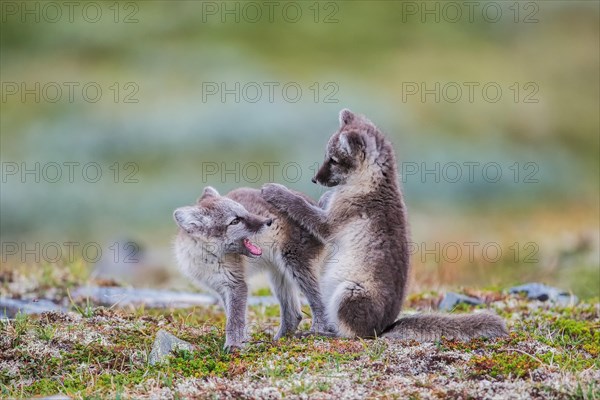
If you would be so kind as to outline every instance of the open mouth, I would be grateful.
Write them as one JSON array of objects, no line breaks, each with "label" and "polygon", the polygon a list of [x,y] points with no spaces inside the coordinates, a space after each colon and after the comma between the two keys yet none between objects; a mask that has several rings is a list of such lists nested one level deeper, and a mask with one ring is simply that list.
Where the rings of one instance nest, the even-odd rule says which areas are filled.
[{"label": "open mouth", "polygon": [[254,256],[258,256],[262,255],[262,249],[258,246],[253,243],[248,239],[246,238],[247,239],[243,239],[243,244],[250,254]]}]

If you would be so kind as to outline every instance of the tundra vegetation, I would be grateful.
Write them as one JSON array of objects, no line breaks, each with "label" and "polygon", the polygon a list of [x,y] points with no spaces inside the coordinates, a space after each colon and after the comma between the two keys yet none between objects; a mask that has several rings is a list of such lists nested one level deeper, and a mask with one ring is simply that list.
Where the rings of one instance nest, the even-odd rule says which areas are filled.
[{"label": "tundra vegetation", "polygon": [[[87,275],[85,265],[78,262],[66,265],[47,265],[40,276],[18,267],[2,270],[1,293],[17,298],[30,298],[34,295],[68,305],[69,313],[48,312],[38,315],[17,314],[15,318],[2,320],[0,327],[0,396],[4,398],[24,398],[62,393],[72,398],[186,398],[190,397],[271,398],[358,398],[369,397],[398,398],[497,397],[504,398],[569,398],[598,399],[600,395],[600,303],[598,298],[584,300],[569,306],[530,300],[497,288],[477,290],[464,288],[462,293],[482,299],[485,305],[475,306],[461,305],[456,311],[475,311],[479,308],[490,308],[506,319],[511,335],[499,340],[460,342],[446,340],[430,343],[381,339],[369,340],[334,339],[321,337],[285,338],[277,342],[270,340],[278,325],[279,306],[251,306],[249,310],[251,342],[242,352],[223,352],[225,316],[217,306],[176,309],[102,307],[69,295],[73,287],[93,283]],[[160,363],[152,365],[147,360],[156,335],[161,328],[192,344],[194,351],[177,351]],[[407,312],[435,309],[442,295],[432,291],[410,295],[406,307]],[[302,322],[301,329],[309,329],[309,318]]]}]

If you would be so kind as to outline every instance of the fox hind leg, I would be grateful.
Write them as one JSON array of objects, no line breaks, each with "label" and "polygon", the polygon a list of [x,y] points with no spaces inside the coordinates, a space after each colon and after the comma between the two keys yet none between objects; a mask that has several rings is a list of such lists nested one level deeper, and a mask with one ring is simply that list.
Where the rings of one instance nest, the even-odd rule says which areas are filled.
[{"label": "fox hind leg", "polygon": [[336,335],[335,325],[329,323],[326,317],[325,307],[321,293],[319,280],[316,272],[316,268],[310,260],[299,260],[293,257],[287,257],[285,260],[285,266],[287,274],[291,276],[293,280],[298,286],[308,301],[312,312],[312,324],[309,332],[316,334],[324,334],[328,336]]},{"label": "fox hind leg", "polygon": [[350,337],[374,337],[381,333],[384,313],[383,304],[378,304],[374,298],[364,286],[356,282],[347,281],[339,284],[336,288],[333,295],[330,299],[328,306],[328,317],[331,321],[335,321],[338,330],[341,336]]},{"label": "fox hind leg", "polygon": [[279,271],[276,271],[271,274],[270,278],[272,290],[273,290],[280,304],[281,310],[281,319],[279,331],[277,333],[274,337],[275,341],[285,336],[294,334],[302,318],[300,301],[297,291],[292,282],[289,281],[284,274]]}]

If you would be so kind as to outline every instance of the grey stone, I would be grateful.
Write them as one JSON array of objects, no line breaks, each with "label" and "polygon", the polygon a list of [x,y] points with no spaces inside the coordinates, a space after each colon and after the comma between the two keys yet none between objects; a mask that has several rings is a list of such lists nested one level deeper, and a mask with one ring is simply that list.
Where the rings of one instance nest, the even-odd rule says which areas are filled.
[{"label": "grey stone", "polygon": [[[183,292],[137,288],[115,287],[101,287],[89,286],[75,289],[72,293],[73,298],[77,300],[84,300],[88,298],[95,304],[107,306],[111,307],[116,305],[117,307],[136,306],[144,305],[150,308],[183,308],[201,305],[213,305],[218,303],[218,300],[210,294]],[[275,305],[279,304],[277,299],[273,296],[249,296],[248,301],[248,305]],[[307,304],[306,300],[302,299],[304,304]]]},{"label": "grey stone", "polygon": [[475,305],[483,304],[483,302],[476,298],[452,292],[447,292],[439,305],[439,309],[445,311],[450,311],[459,304],[464,303],[464,304]]},{"label": "grey stone", "polygon": [[39,314],[50,311],[64,312],[68,311],[63,307],[59,306],[51,301],[43,299],[30,300],[12,299],[13,298],[0,297],[0,318],[12,318],[19,312],[26,314]]},{"label": "grey stone", "polygon": [[[249,296],[248,301],[248,305],[278,305],[279,303],[277,299],[273,296]],[[302,296],[301,301],[304,304],[308,304],[307,300],[303,297]]]},{"label": "grey stone", "polygon": [[533,282],[535,283],[528,283],[508,289],[510,293],[526,293],[528,299],[534,300],[555,302],[561,305],[572,305],[578,302],[578,297],[567,292],[541,283]]},{"label": "grey stone", "polygon": [[118,287],[79,287],[71,293],[75,299],[84,299],[89,298],[93,303],[112,307],[115,305],[122,307],[129,306],[137,306],[144,305],[150,308],[180,308],[191,307],[199,305],[210,305],[218,303],[216,298],[210,295],[198,293],[191,293],[161,290]]},{"label": "grey stone", "polygon": [[180,339],[164,330],[160,329],[158,332],[148,359],[149,364],[153,365],[162,361],[170,354],[174,351],[179,350],[184,350],[193,351],[195,346],[190,343]]},{"label": "grey stone", "polygon": [[38,400],[70,400],[71,398],[66,395],[62,394],[55,394],[57,395],[46,396],[48,397],[39,398]]}]

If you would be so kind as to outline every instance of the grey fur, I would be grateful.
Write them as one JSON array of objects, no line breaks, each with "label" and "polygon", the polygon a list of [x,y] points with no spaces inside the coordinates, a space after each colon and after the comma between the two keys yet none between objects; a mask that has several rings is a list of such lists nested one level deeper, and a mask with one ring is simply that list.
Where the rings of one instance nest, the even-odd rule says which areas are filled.
[{"label": "grey fur", "polygon": [[[258,190],[245,188],[237,189],[222,197],[215,189],[207,187],[197,203],[192,206],[178,208],[174,213],[174,218],[180,228],[175,244],[175,252],[180,267],[185,274],[215,292],[224,306],[227,318],[225,348],[242,347],[246,337],[247,274],[254,270],[265,270],[269,273],[273,290],[281,305],[281,324],[275,339],[294,333],[302,317],[296,285],[302,290],[309,302],[313,315],[312,332],[330,332],[326,324],[326,319],[318,282],[318,267],[324,252],[324,247],[321,242],[296,223],[264,201]],[[264,249],[259,257],[247,249],[243,243],[244,239],[250,239]]]},{"label": "grey fur", "polygon": [[[397,179],[395,155],[391,144],[371,121],[345,109],[340,112],[340,128],[328,141],[325,161],[312,181],[335,188],[323,196],[318,206],[278,184],[263,185],[262,195],[268,202],[300,224],[327,245],[337,250],[338,263],[328,263],[324,268],[321,284],[329,322],[335,324],[339,334],[343,336],[373,337],[393,329],[417,333],[421,337],[439,337],[442,331],[451,333],[462,332],[461,338],[476,336],[480,334],[495,336],[507,333],[503,323],[499,318],[480,314],[469,316],[446,316],[435,314],[396,321],[406,294],[410,264],[409,257],[406,209]],[[489,327],[473,329],[466,325],[472,324]]]},{"label": "grey fur", "polygon": [[505,336],[507,332],[504,322],[499,316],[489,313],[483,313],[449,315],[437,314],[419,314],[411,316],[402,317],[383,332],[382,336],[384,337],[408,340],[416,340],[421,342],[430,341],[439,341],[442,337],[452,340],[459,340],[466,341],[471,339],[480,337],[491,338]]}]

